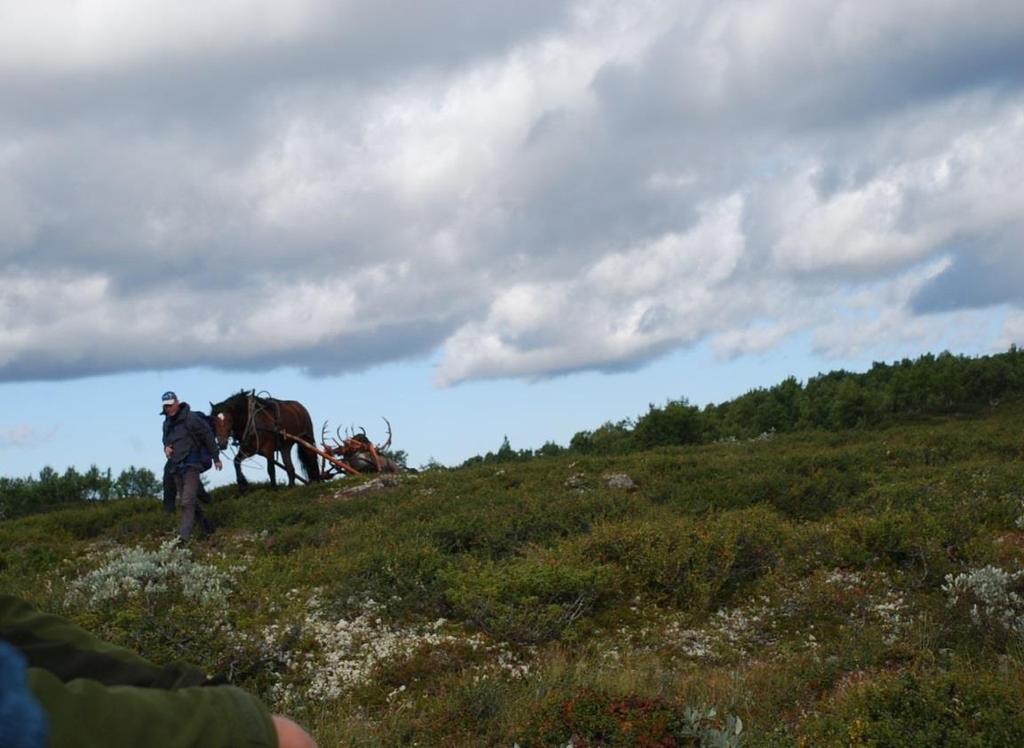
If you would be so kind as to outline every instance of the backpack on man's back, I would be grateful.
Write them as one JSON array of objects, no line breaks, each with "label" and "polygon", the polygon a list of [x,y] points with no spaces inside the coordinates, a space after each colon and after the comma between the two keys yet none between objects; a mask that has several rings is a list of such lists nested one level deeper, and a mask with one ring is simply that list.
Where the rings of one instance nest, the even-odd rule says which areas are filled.
[{"label": "backpack on man's back", "polygon": [[[195,459],[192,459],[191,453],[188,461],[198,466],[200,474],[207,471],[213,466],[213,456],[207,448],[205,440],[198,437],[190,427],[189,431],[195,444]],[[197,416],[200,421],[209,429],[211,434],[215,437],[215,433],[212,417],[207,415],[201,411],[192,410],[191,414]]]}]

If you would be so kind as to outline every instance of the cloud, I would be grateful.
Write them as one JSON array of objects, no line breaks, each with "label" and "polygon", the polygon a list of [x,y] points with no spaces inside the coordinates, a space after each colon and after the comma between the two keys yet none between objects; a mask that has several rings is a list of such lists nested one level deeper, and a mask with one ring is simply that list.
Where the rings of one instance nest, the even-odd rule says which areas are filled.
[{"label": "cloud", "polygon": [[56,427],[46,432],[41,432],[29,424],[17,424],[9,427],[0,427],[0,448],[22,448],[34,446],[51,441],[58,431]]},{"label": "cloud", "polygon": [[579,276],[557,281],[516,285],[497,295],[485,320],[465,326],[446,343],[444,360],[437,373],[442,385],[479,377],[528,376],[540,373],[558,373],[587,368],[614,369],[643,362],[675,345],[689,343],[715,328],[721,317],[720,292],[729,295],[728,283],[745,246],[737,227],[742,205],[738,196],[702,209],[700,222],[687,233],[662,235],[651,243],[608,253]]},{"label": "cloud", "polygon": [[808,331],[823,354],[839,356],[868,346],[932,340],[944,323],[968,324],[969,311],[1003,304],[1020,309],[1024,117],[1024,5],[996,0],[981,14],[967,2],[694,2],[580,0],[576,2],[339,4],[319,0],[241,5],[156,4],[143,13],[129,3],[93,0],[68,11],[61,2],[0,9],[0,380],[71,378],[99,373],[199,365],[233,369],[293,366],[321,376],[439,352],[437,381],[448,385],[476,378],[552,376],[582,369],[621,370],[706,339],[725,357],[765,349],[792,335]]},{"label": "cloud", "polygon": [[1019,310],[1007,316],[1003,328],[1000,341],[1000,346],[1006,349],[1012,345],[1018,348],[1024,347],[1024,312]]}]

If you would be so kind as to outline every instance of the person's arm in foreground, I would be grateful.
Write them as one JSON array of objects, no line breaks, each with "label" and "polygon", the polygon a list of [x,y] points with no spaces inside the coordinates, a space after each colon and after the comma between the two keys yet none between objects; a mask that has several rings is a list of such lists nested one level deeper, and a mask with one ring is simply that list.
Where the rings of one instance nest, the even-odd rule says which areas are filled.
[{"label": "person's arm in foreground", "polygon": [[107,643],[61,617],[42,613],[17,598],[0,594],[0,636],[19,649],[28,661],[29,686],[49,717],[51,746],[183,745],[298,748],[314,748],[316,744],[305,731],[286,717],[272,716],[260,700],[240,688],[210,684],[200,669],[180,663],[161,668],[127,649]]},{"label": "person's arm in foreground", "polygon": [[316,748],[316,743],[306,731],[287,717],[270,714],[262,702],[242,689],[230,686],[193,687],[169,690],[126,686],[108,686],[83,678],[64,683],[46,670],[28,668],[29,688],[47,715],[50,747],[103,748],[122,746],[144,746],[151,748],[166,746],[201,746],[211,748]]},{"label": "person's arm in foreground", "polygon": [[135,686],[168,689],[202,685],[209,680],[200,669],[182,662],[158,666],[126,648],[109,643],[62,617],[42,612],[17,597],[0,594],[0,636],[23,654],[29,667],[42,668],[64,681],[85,677],[105,685]]},{"label": "person's arm in foreground", "polygon": [[47,715],[51,747],[72,746],[76,748],[144,746],[151,748],[166,746],[203,746],[207,748],[273,748],[279,745],[276,727],[267,708],[257,699],[243,690],[230,686],[201,686],[173,689],[164,689],[129,686],[108,686],[85,677],[64,682],[47,670],[29,667],[28,672],[29,687]]}]

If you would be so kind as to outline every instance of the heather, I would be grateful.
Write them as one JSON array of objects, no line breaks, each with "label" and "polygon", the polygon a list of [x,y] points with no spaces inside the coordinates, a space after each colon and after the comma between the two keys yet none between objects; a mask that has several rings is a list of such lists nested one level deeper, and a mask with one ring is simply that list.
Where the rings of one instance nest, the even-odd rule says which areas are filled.
[{"label": "heather", "polygon": [[1023,403],[1011,397],[956,412],[922,414],[868,427],[757,434],[606,455],[563,453],[407,474],[391,484],[353,478],[288,491],[217,489],[209,514],[220,527],[212,538],[180,549],[166,543],[175,527],[154,498],[89,503],[0,522],[0,585],[157,660],[188,659],[251,690],[308,724],[324,745],[687,746],[1018,745],[1024,742],[1024,494],[1022,444]]}]

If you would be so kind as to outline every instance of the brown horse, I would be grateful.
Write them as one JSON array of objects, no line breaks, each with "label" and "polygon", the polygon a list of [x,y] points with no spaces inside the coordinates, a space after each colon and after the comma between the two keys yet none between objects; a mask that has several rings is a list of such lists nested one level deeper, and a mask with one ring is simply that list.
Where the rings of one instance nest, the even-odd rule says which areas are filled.
[{"label": "brown horse", "polygon": [[320,473],[316,453],[291,438],[295,436],[315,444],[312,421],[307,409],[300,402],[257,396],[254,390],[243,390],[218,404],[210,403],[210,411],[218,446],[225,450],[230,436],[238,446],[234,461],[237,483],[243,493],[250,485],[241,470],[241,461],[256,454],[266,457],[268,475],[272,488],[277,487],[274,455],[279,452],[288,476],[288,486],[295,486],[295,470],[291,456],[291,447],[297,444],[300,460],[309,482],[319,481]]}]

